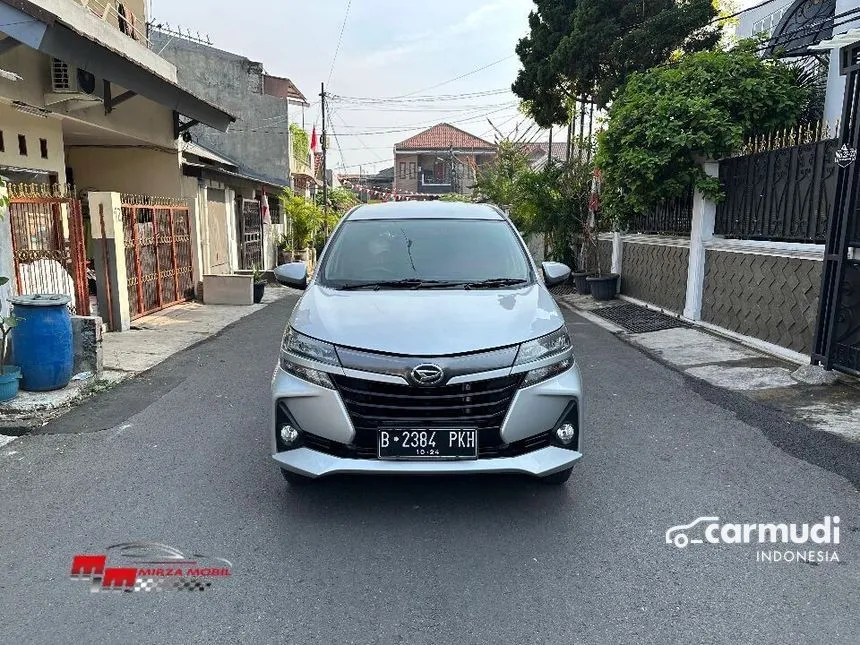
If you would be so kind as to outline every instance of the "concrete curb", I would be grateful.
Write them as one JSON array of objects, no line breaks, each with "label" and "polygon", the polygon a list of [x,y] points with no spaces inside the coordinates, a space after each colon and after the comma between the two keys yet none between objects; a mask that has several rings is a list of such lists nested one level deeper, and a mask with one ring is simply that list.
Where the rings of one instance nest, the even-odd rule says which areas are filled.
[{"label": "concrete curb", "polygon": [[[688,382],[694,391],[708,394],[707,399],[725,403],[738,396],[761,405],[790,424],[802,425],[811,431],[824,433],[852,444],[860,443],[860,432],[851,428],[860,410],[860,382],[840,374],[838,379],[829,384],[815,384],[813,379],[804,380],[793,375],[797,370],[796,364],[786,358],[694,325],[688,326],[691,331],[725,345],[725,354],[737,354],[737,357],[714,355],[712,360],[703,361],[689,360],[696,355],[697,343],[675,346],[674,354],[661,350],[660,346],[666,339],[655,339],[659,342],[645,342],[650,334],[635,334],[608,322],[564,299],[557,297],[557,302],[566,309],[608,331],[655,362],[677,373]],[[728,350],[731,344],[738,352]],[[680,321],[689,323],[681,316]]]}]

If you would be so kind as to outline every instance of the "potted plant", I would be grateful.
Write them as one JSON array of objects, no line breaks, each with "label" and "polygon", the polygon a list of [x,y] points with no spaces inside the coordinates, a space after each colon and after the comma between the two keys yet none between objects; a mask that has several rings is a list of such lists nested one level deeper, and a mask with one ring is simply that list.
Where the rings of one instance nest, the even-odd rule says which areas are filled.
[{"label": "potted plant", "polygon": [[260,303],[264,295],[264,293],[267,282],[264,275],[260,270],[259,265],[253,264],[253,303]]},{"label": "potted plant", "polygon": [[278,240],[276,245],[277,255],[277,264],[280,265],[292,262],[292,245],[289,238],[286,234],[282,234]]},{"label": "potted plant", "polygon": [[592,198],[589,204],[589,217],[584,232],[587,243],[588,255],[593,261],[592,265],[596,272],[585,278],[589,291],[595,300],[604,301],[616,298],[619,275],[611,272],[605,272],[603,268],[606,263],[600,248],[599,234],[608,220],[607,214],[601,210],[599,201],[600,177],[600,170],[595,170],[592,185]]},{"label": "potted plant", "polygon": [[[21,319],[12,314],[5,317],[0,317],[0,401],[6,401],[12,399],[17,395],[19,387],[19,381],[21,377],[21,369],[17,366],[6,364],[6,356],[8,337],[11,331],[18,323]],[[8,278],[4,277],[0,277],[0,288],[8,282]]]}]

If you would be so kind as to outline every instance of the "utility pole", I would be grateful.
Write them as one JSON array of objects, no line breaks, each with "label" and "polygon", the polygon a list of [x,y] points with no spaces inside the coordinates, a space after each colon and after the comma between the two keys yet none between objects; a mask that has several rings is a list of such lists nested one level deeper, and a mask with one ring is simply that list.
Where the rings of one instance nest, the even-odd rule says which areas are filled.
[{"label": "utility pole", "polygon": [[576,110],[576,100],[574,100],[572,115],[569,111],[568,118],[568,123],[566,145],[566,162],[569,163],[572,155],[572,144]]},{"label": "utility pole", "polygon": [[549,129],[548,145],[547,160],[547,164],[549,165],[552,159],[552,139],[553,129],[552,124]]},{"label": "utility pole", "polygon": [[452,187],[452,191],[459,192],[456,179],[455,160],[453,149],[453,144],[451,143],[449,147],[450,171],[450,179]]},{"label": "utility pole", "polygon": [[321,139],[322,145],[322,164],[323,186],[324,218],[324,224],[325,236],[328,237],[328,205],[327,198],[328,194],[327,187],[327,156],[326,151],[327,147],[326,136],[326,95],[324,81],[321,85],[321,91],[320,95],[321,99],[322,121],[322,135]]}]

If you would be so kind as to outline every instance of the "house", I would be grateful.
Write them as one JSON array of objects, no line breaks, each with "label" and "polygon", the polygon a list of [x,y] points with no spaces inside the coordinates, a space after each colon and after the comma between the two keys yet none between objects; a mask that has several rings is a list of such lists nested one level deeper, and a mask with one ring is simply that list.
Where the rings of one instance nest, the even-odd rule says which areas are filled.
[{"label": "house", "polygon": [[[199,144],[188,142],[182,147],[183,175],[189,183],[189,192],[196,191],[197,195],[195,202],[200,241],[200,275],[226,275],[240,272],[244,266],[274,266],[277,260],[274,244],[269,248],[262,245],[264,230],[268,229],[268,235],[284,232],[280,196],[284,185],[280,179],[259,174],[242,167],[239,163]],[[269,212],[268,222],[264,222],[261,206],[264,198]]]},{"label": "house", "polygon": [[[185,300],[193,291],[199,276],[195,210],[188,202],[178,142],[193,124],[201,124],[224,133],[236,118],[228,111],[181,84],[176,66],[157,53],[149,40],[145,0],[131,0],[120,3],[82,3],[71,0],[0,0],[0,174],[8,180],[9,214],[0,224],[0,274],[14,278],[7,286],[18,293],[68,288],[73,313],[88,315],[97,310],[113,329],[128,329],[130,319]],[[91,297],[86,265],[93,264],[97,277],[97,302]]]},{"label": "house", "polygon": [[391,194],[393,190],[394,180],[394,165],[382,170],[375,174],[366,175],[362,173],[356,174],[343,174],[337,175],[341,184],[358,192],[360,198],[364,201],[373,198],[380,198]]},{"label": "house", "polygon": [[394,145],[395,170],[393,188],[396,193],[415,193],[435,195],[451,193],[470,194],[479,168],[497,155],[495,145],[449,124],[443,123],[434,126]]},{"label": "house", "polygon": [[826,78],[826,93],[822,117],[824,121],[832,126],[841,118],[844,89],[844,77],[840,75],[838,56],[835,51],[828,48],[822,50],[816,49],[817,43],[860,27],[860,0],[772,0],[754,6],[740,15],[735,30],[735,38],[749,38],[754,37],[767,39],[761,53],[766,55],[775,54],[786,62],[803,66]]},{"label": "house", "polygon": [[[180,81],[209,100],[225,106],[237,117],[236,124],[226,133],[201,124],[190,128],[191,147],[186,147],[185,174],[196,178],[202,230],[207,231],[206,242],[220,247],[207,249],[203,270],[213,274],[252,270],[256,265],[265,270],[273,269],[277,262],[276,244],[288,227],[279,217],[265,222],[259,205],[265,193],[270,213],[280,208],[278,198],[286,187],[306,196],[313,195],[318,184],[304,133],[293,121],[302,118],[302,110],[308,106],[307,99],[290,79],[266,74],[263,64],[213,46],[209,43],[156,25],[152,27],[150,37],[155,48],[178,68]],[[258,177],[256,185],[247,181]]]},{"label": "house", "polygon": [[[566,161],[568,157],[567,142],[564,140],[561,141],[545,142],[538,142],[525,145],[524,147],[529,159],[529,166],[534,170],[538,170],[544,167],[550,157],[553,161],[557,163]],[[571,159],[575,158],[578,153],[575,144],[572,144]],[[552,151],[550,155],[550,144]]]},{"label": "house", "polygon": [[292,186],[293,174],[313,176],[309,151],[297,159],[293,152],[289,123],[302,118],[304,108],[309,105],[305,96],[290,79],[267,74],[262,63],[250,60],[244,56],[220,49],[200,40],[170,30],[160,25],[151,27],[150,37],[154,47],[162,56],[176,65],[180,82],[209,100],[223,106],[238,118],[235,124],[227,133],[200,125],[191,128],[191,133],[195,142],[237,161],[244,168],[280,179],[284,186]]}]

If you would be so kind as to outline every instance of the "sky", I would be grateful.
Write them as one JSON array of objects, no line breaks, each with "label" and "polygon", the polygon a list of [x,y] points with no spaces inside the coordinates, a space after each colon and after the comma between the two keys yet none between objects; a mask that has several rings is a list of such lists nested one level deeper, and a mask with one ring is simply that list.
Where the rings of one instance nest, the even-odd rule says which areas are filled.
[{"label": "sky", "polygon": [[[518,40],[528,33],[528,15],[533,6],[532,0],[436,0],[433,4],[406,3],[401,0],[318,0],[309,3],[292,0],[242,0],[241,4],[222,0],[150,0],[151,20],[210,37],[213,45],[263,63],[267,73],[290,78],[313,104],[304,114],[306,130],[320,126],[319,94],[321,81],[331,95],[329,165],[341,172],[376,172],[393,164],[392,145],[434,124],[444,121],[492,141],[495,133],[487,119],[507,135],[520,125],[519,134],[531,124],[517,111],[517,100],[510,90],[520,64],[513,50]],[[408,101],[373,105],[339,97],[401,97],[409,94]],[[546,140],[547,134],[533,126],[528,139]],[[291,119],[301,124],[302,113],[296,108]],[[441,95],[455,98],[427,101],[424,97]],[[451,80],[483,67],[487,68],[455,81]],[[463,94],[484,93],[484,96],[460,98]],[[240,5],[243,11],[225,11]]]}]

